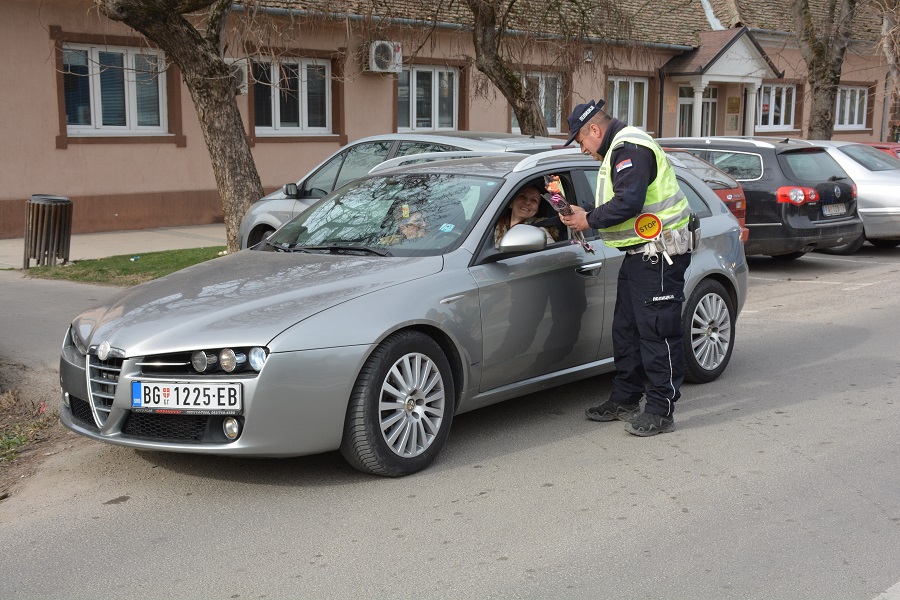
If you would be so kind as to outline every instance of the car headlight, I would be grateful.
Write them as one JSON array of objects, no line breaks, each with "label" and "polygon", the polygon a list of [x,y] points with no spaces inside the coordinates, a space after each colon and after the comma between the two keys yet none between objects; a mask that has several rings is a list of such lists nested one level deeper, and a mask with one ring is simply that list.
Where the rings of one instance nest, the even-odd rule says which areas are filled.
[{"label": "car headlight", "polygon": [[226,348],[194,351],[190,357],[190,363],[195,373],[209,374],[218,370],[227,373],[236,373],[242,371],[248,366],[256,372],[261,370],[268,357],[268,350],[263,347],[253,347],[251,348]]},{"label": "car headlight", "polygon": [[70,331],[70,338],[73,344],[81,355],[88,355],[88,350],[87,345],[82,341],[78,335],[74,326],[70,326],[69,333]]}]

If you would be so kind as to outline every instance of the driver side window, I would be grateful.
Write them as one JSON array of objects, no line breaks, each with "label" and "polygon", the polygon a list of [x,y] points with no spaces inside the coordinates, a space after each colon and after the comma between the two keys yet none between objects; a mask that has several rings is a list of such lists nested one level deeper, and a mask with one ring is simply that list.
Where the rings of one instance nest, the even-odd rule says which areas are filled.
[{"label": "driver side window", "polygon": [[[526,181],[510,197],[494,222],[492,241],[495,248],[499,247],[500,240],[511,228],[519,224],[527,224],[543,229],[547,238],[547,247],[568,238],[568,229],[561,223],[557,211],[551,203],[551,193],[547,190],[545,178],[541,177]],[[561,173],[558,178],[562,184],[564,198],[574,197],[574,190],[568,173]]]}]

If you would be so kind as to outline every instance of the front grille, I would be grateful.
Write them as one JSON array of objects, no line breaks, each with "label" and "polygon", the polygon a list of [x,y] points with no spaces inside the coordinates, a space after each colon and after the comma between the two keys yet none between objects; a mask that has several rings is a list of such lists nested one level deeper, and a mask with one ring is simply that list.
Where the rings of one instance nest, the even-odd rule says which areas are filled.
[{"label": "front grille", "polygon": [[82,399],[70,395],[69,397],[70,409],[74,418],[80,421],[85,425],[92,427],[96,427],[96,425],[92,411],[88,402]]},{"label": "front grille", "polygon": [[175,415],[144,413],[132,413],[127,416],[122,432],[125,435],[160,440],[185,441],[201,441],[207,428],[208,416],[198,415]]},{"label": "front grille", "polygon": [[88,370],[90,403],[96,424],[100,427],[104,425],[110,413],[124,359],[118,358],[110,358],[104,361],[92,353],[88,357]]}]

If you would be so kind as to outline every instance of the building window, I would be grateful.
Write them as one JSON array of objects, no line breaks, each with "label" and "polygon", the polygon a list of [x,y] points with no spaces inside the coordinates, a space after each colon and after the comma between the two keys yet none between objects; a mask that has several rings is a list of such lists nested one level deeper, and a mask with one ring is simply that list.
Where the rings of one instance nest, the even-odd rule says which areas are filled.
[{"label": "building window", "polygon": [[404,68],[398,75],[398,130],[404,131],[425,130],[457,130],[458,106],[458,70],[454,68],[423,67]]},{"label": "building window", "polygon": [[865,87],[857,87],[839,86],[837,91],[835,115],[835,129],[856,129],[865,128],[866,122],[868,95],[868,89]]},{"label": "building window", "polygon": [[758,97],[757,108],[756,131],[794,129],[794,104],[796,96],[796,89],[794,85],[763,84],[760,89]]},{"label": "building window", "polygon": [[647,116],[647,98],[649,82],[647,78],[610,77],[608,80],[605,111],[612,116],[630,125],[646,130]]},{"label": "building window", "polygon": [[163,53],[143,48],[121,48],[66,44],[63,48],[63,78],[66,122],[68,135],[143,135],[167,132],[165,77],[160,76],[164,71],[164,58]]},{"label": "building window", "polygon": [[255,130],[258,135],[296,135],[330,133],[331,122],[330,105],[330,87],[331,75],[330,64],[326,61],[311,59],[299,59],[274,62],[253,62],[252,67],[254,83],[254,112]]},{"label": "building window", "polygon": [[[528,73],[525,78],[525,84],[528,89],[537,89],[539,102],[549,134],[560,133],[561,85],[561,76],[553,73]],[[516,133],[521,133],[515,113],[511,114],[511,130]]]}]

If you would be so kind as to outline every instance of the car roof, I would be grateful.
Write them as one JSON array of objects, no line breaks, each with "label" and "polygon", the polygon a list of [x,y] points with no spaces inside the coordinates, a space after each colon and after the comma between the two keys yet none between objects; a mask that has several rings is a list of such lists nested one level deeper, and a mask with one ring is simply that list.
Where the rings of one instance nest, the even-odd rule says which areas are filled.
[{"label": "car roof", "polygon": [[787,152],[802,148],[822,148],[817,142],[797,138],[748,136],[744,137],[729,137],[710,136],[706,137],[684,137],[660,138],[656,140],[661,146],[676,149],[680,147],[722,149],[749,151],[763,149],[770,149],[778,153]]},{"label": "car roof", "polygon": [[357,144],[361,142],[386,140],[395,141],[407,141],[431,143],[439,143],[464,147],[470,150],[483,150],[498,149],[502,150],[519,148],[523,149],[530,148],[561,146],[565,141],[557,138],[508,133],[464,131],[445,131],[424,133],[402,132],[376,135],[354,140],[351,144]]}]

